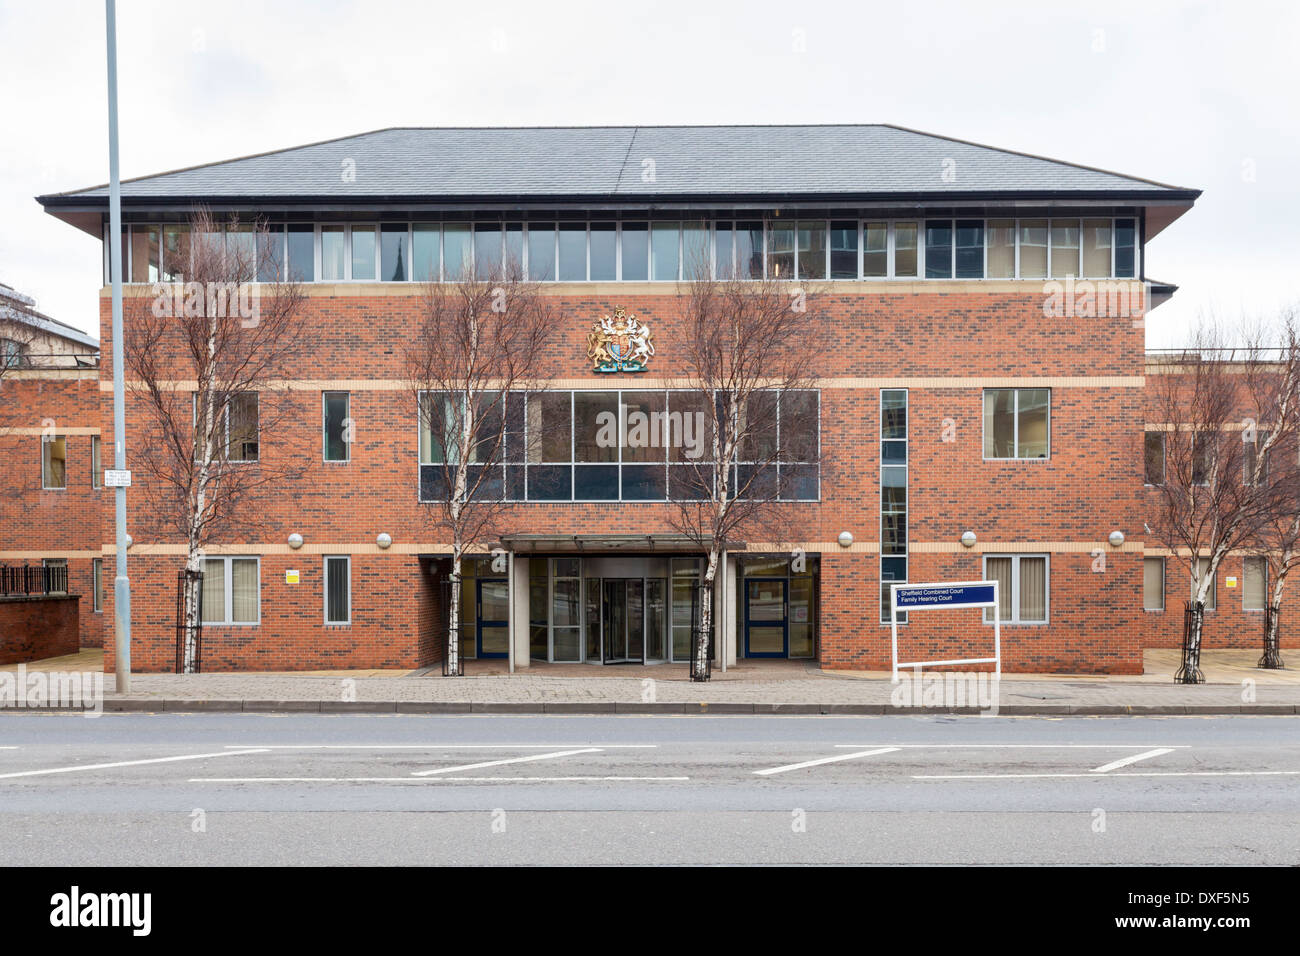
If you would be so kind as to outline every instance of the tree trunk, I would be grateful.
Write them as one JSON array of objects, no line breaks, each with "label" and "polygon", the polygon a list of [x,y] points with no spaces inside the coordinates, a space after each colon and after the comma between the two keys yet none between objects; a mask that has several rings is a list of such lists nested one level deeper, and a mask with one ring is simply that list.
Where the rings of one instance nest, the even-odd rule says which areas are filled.
[{"label": "tree trunk", "polygon": [[196,641],[201,609],[201,579],[198,575],[201,569],[201,552],[196,548],[191,546],[187,554],[183,592],[183,623],[184,631],[181,673],[190,674],[197,672],[197,650]]},{"label": "tree trunk", "polygon": [[1280,619],[1281,605],[1287,573],[1289,566],[1284,564],[1284,568],[1276,577],[1268,609],[1265,625],[1263,654],[1257,666],[1262,669],[1284,669],[1285,666],[1280,655]]},{"label": "tree trunk", "polygon": [[462,556],[458,550],[453,556],[450,580],[450,595],[448,615],[448,629],[444,663],[444,676],[463,676],[463,671],[460,653],[461,610],[462,578]]},{"label": "tree trunk", "polygon": [[719,552],[711,548],[701,590],[700,630],[694,635],[695,651],[692,657],[692,667],[691,680],[696,681],[707,681],[710,677],[709,656],[710,644],[713,628],[713,611],[716,575],[719,562]]},{"label": "tree trunk", "polygon": [[1185,612],[1185,620],[1182,664],[1174,677],[1176,683],[1204,683],[1204,678],[1199,666],[1200,654],[1204,620],[1204,604],[1199,601],[1189,603]]}]

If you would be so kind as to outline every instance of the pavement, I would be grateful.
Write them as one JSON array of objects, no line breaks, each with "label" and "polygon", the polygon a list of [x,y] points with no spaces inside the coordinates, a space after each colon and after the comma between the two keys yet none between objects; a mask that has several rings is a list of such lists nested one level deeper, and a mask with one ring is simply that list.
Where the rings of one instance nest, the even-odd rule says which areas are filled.
[{"label": "pavement", "polygon": [[[93,720],[62,714],[0,713],[0,844],[6,865],[128,865],[967,864],[1294,865],[1300,853],[1300,723],[1277,717],[1156,718],[1046,718],[771,716],[446,716],[424,715],[112,714]],[[1222,871],[1186,889],[1223,889]]]},{"label": "pavement", "polygon": [[[1263,671],[1254,667],[1256,651],[1208,650],[1203,653],[1204,685],[1178,685],[1171,681],[1180,659],[1178,650],[1150,649],[1144,653],[1144,675],[1111,676],[1006,674],[998,685],[936,686],[942,672],[927,672],[918,684],[909,676],[902,685],[892,685],[888,673],[823,670],[811,661],[746,661],[723,672],[718,668],[708,683],[691,682],[685,665],[618,666],[535,664],[510,676],[501,662],[470,662],[468,676],[444,679],[435,668],[418,671],[349,671],[133,675],[130,695],[116,695],[112,675],[105,675],[105,711],[245,711],[411,713],[810,713],[871,714],[932,712],[955,713],[995,712],[1006,715],[1211,714],[1300,714],[1300,670]],[[89,650],[77,655],[27,665],[28,671],[102,670],[102,652]]]}]

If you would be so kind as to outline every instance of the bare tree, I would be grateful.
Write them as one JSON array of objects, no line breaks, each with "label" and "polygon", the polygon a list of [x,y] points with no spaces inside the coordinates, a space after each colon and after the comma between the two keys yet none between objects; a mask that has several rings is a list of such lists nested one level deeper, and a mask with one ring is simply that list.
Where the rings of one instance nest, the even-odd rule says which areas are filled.
[{"label": "bare tree", "polygon": [[140,518],[145,531],[179,536],[187,544],[181,614],[186,636],[180,669],[188,674],[197,668],[195,636],[200,614],[199,573],[205,548],[224,534],[257,532],[262,526],[260,498],[287,479],[303,477],[310,459],[304,455],[264,456],[258,435],[274,431],[293,403],[285,383],[298,371],[306,340],[300,314],[305,297],[301,285],[285,277],[281,248],[263,222],[243,226],[235,216],[224,222],[200,208],[190,218],[179,260],[186,264],[174,282],[156,284],[150,296],[130,297],[123,343],[129,390],[145,418],[134,462],[145,477]]},{"label": "bare tree", "polygon": [[35,323],[36,319],[29,310],[32,301],[0,284],[0,381],[10,372],[29,367],[33,348],[42,337]]},{"label": "bare tree", "polygon": [[682,414],[700,420],[708,454],[692,459],[680,442],[671,441],[669,496],[676,504],[672,525],[706,554],[698,632],[693,637],[691,680],[708,680],[709,645],[720,558],[728,542],[756,533],[771,541],[788,540],[799,499],[817,498],[821,459],[819,432],[820,408],[814,373],[822,359],[822,323],[816,312],[817,293],[806,285],[772,279],[710,278],[707,269],[698,266],[685,294],[680,351],[686,370],[686,391],[670,395]]},{"label": "bare tree", "polygon": [[1252,392],[1250,384],[1261,379],[1261,359],[1257,348],[1227,346],[1222,330],[1204,322],[1195,334],[1193,347],[1170,361],[1162,374],[1149,376],[1150,414],[1163,429],[1160,442],[1147,444],[1147,472],[1162,471],[1148,527],[1178,563],[1185,564],[1192,588],[1182,664],[1175,679],[1189,684],[1203,681],[1199,667],[1206,603],[1221,564],[1229,554],[1249,546],[1277,512],[1275,484],[1265,480],[1264,464],[1286,438],[1296,407],[1258,407],[1264,391]]},{"label": "bare tree", "polygon": [[[460,647],[460,613],[463,561],[467,550],[499,540],[509,510],[506,476],[507,442],[522,441],[525,409],[529,396],[536,393],[542,355],[554,325],[552,308],[537,284],[524,281],[521,266],[513,262],[486,275],[466,271],[446,282],[429,282],[424,286],[420,319],[405,350],[406,377],[420,416],[422,473],[419,493],[428,521],[451,543],[450,588],[444,667],[446,676],[463,675]],[[511,448],[511,460],[520,461],[522,452]]]},{"label": "bare tree", "polygon": [[1270,433],[1274,436],[1273,447],[1265,454],[1248,446],[1247,474],[1257,462],[1255,478],[1261,494],[1268,498],[1256,540],[1251,543],[1252,554],[1263,561],[1267,574],[1267,611],[1260,668],[1282,668],[1279,637],[1281,605],[1288,576],[1300,563],[1300,383],[1300,322],[1294,308],[1284,312],[1280,326],[1280,346],[1269,347],[1261,334],[1252,345],[1246,383],[1252,406],[1261,413],[1253,443],[1258,447],[1262,434]]}]

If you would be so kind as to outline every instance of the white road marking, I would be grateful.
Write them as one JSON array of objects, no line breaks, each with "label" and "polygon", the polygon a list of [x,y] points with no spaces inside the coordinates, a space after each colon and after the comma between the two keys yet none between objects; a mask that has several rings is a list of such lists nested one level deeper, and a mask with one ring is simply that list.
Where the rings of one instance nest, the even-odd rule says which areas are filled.
[{"label": "white road marking", "polygon": [[502,765],[536,761],[587,753],[599,753],[601,748],[582,748],[571,750],[565,750],[542,754],[535,754],[523,757],[510,758],[434,769],[425,771],[413,772],[412,776],[421,777],[452,773],[459,771],[473,770]]},{"label": "white road marking", "polygon": [[109,769],[130,766],[222,757],[267,752],[262,748],[237,751],[225,751],[212,753],[183,755],[167,757],[74,766],[42,769],[0,774],[0,779],[16,778],[91,770]]},{"label": "white road marking", "polygon": [[881,748],[816,759],[793,764],[753,771],[757,775],[771,775],[825,764],[898,751],[900,747],[884,747]]},{"label": "white road marking", "polygon": [[529,777],[505,776],[501,777],[451,776],[435,777],[299,777],[189,778],[189,783],[266,783],[371,782],[426,783],[464,782],[486,783],[541,782],[678,782],[690,780],[688,776],[575,776]]},{"label": "white road marking", "polygon": [[[1147,744],[1140,745],[1132,744],[971,744],[947,743],[936,743],[934,744],[897,744],[891,745],[869,744],[839,744],[834,746],[838,749],[887,746],[903,749],[917,749],[921,748],[940,749],[954,749],[958,748],[973,749],[985,748],[992,749],[1012,748],[1018,749],[1131,749],[1148,748],[1154,746]],[[1191,745],[1171,745],[1164,750],[1188,749]]]},{"label": "white road marking", "polygon": [[912,779],[998,779],[1021,778],[1080,778],[1103,779],[1124,779],[1134,777],[1176,777],[1199,776],[1243,776],[1300,775],[1300,769],[1286,771],[1200,771],[1162,772],[1142,771],[1102,776],[1093,771],[1081,773],[961,774],[937,775],[913,775]]},{"label": "white road marking", "polygon": [[[557,748],[570,748],[591,746],[587,744],[569,743],[529,744],[497,744],[344,744],[340,745],[320,744],[285,745],[259,745],[259,749],[270,750],[473,750],[547,750]],[[657,749],[659,745],[651,744],[601,744],[599,749]],[[229,749],[238,749],[249,745],[224,745]]]},{"label": "white road marking", "polygon": [[1169,748],[1157,748],[1122,758],[1093,769],[1093,773],[1104,773],[1148,759],[1163,755],[1173,751]]}]

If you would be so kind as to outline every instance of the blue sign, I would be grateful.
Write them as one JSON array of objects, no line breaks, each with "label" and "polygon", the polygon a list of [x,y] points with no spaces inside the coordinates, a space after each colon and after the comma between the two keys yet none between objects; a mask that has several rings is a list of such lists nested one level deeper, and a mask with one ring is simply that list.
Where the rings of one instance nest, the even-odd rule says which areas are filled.
[{"label": "blue sign", "polygon": [[955,584],[950,585],[936,584],[910,587],[898,586],[893,593],[898,610],[932,608],[948,608],[992,606],[995,602],[995,586],[991,583]]}]

